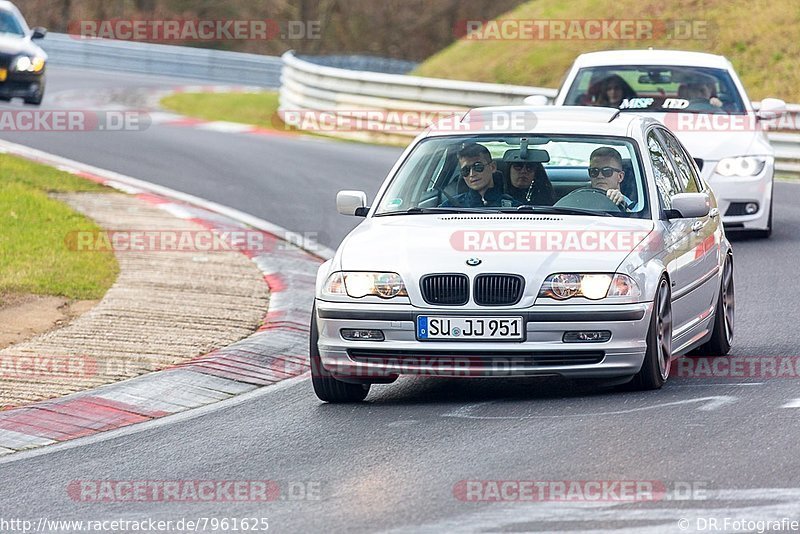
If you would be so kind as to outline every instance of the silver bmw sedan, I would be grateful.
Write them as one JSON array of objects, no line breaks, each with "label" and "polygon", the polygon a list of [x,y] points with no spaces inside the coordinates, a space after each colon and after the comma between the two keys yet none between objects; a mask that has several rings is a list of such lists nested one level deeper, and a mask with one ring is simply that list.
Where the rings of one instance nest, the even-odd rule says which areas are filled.
[{"label": "silver bmw sedan", "polygon": [[500,107],[475,109],[460,118],[431,127],[411,143],[390,172],[370,206],[363,191],[341,191],[336,198],[339,213],[365,218],[340,244],[335,256],[319,268],[310,334],[310,354],[313,388],[320,399],[329,402],[355,402],[365,399],[372,384],[388,384],[404,374],[456,377],[536,376],[555,375],[573,378],[594,378],[636,389],[658,389],[668,380],[673,360],[686,354],[723,355],[730,351],[734,324],[733,253],[722,227],[714,194],[701,178],[696,164],[671,131],[653,119],[608,108],[565,107]]}]

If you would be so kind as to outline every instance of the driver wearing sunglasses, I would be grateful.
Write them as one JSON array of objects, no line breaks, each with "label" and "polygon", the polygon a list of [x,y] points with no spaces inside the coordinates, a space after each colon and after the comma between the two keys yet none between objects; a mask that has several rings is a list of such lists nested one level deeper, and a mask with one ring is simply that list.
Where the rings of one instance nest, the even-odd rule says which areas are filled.
[{"label": "driver wearing sunglasses", "polygon": [[632,201],[622,194],[619,186],[625,177],[625,173],[622,167],[622,159],[618,151],[609,147],[601,147],[594,150],[591,155],[588,171],[591,182],[591,187],[605,191],[608,198],[617,205],[622,206],[626,209],[630,208]]},{"label": "driver wearing sunglasses", "polygon": [[469,190],[448,200],[441,204],[442,207],[466,207],[470,208],[483,207],[512,207],[520,204],[504,193],[501,178],[495,183],[495,173],[497,169],[489,151],[485,146],[477,143],[464,143],[458,152],[457,156],[460,175],[466,184]]}]

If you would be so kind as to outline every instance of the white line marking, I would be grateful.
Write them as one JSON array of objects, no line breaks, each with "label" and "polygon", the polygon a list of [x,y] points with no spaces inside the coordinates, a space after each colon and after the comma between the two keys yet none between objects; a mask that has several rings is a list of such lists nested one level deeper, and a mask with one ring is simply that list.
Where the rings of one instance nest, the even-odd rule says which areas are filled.
[{"label": "white line marking", "polygon": [[197,129],[220,132],[223,133],[248,133],[253,131],[254,127],[251,125],[225,121],[212,121],[214,122],[201,123],[196,126]]},{"label": "white line marking", "polygon": [[712,396],[700,398],[689,399],[616,411],[600,412],[589,412],[578,414],[523,415],[517,416],[485,416],[473,415],[473,412],[479,408],[499,402],[495,400],[463,406],[443,415],[443,417],[465,418],[470,419],[493,420],[543,419],[550,419],[570,417],[588,417],[610,415],[621,415],[636,412],[694,403],[703,402],[704,404],[696,409],[700,411],[710,411],[715,410],[725,405],[736,402],[739,398],[731,396]]},{"label": "white line marking", "polygon": [[745,383],[716,383],[694,384],[670,384],[670,387],[717,387],[722,386],[726,387],[731,386],[759,386],[764,384],[764,382],[749,382]]},{"label": "white line marking", "polygon": [[781,406],[781,408],[800,408],[800,399],[794,399],[790,401]]}]

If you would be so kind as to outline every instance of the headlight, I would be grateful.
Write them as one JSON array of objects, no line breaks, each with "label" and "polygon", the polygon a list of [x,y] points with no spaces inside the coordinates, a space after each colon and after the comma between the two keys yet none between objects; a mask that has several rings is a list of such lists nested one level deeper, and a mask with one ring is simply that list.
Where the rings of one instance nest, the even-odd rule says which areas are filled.
[{"label": "headlight", "polygon": [[323,288],[323,293],[328,295],[347,296],[354,298],[361,298],[367,296],[376,296],[387,299],[399,296],[408,296],[402,279],[397,273],[363,272],[338,272],[330,275]]},{"label": "headlight", "polygon": [[43,57],[37,56],[33,57],[21,56],[16,59],[12,65],[12,70],[19,72],[39,72],[45,67],[45,61]]},{"label": "headlight", "polygon": [[607,297],[638,297],[641,293],[635,281],[627,275],[621,274],[612,275],[608,274],[591,274],[560,273],[547,276],[539,292],[539,297],[545,297],[560,300],[564,300],[574,297],[582,297],[592,300],[597,300]]},{"label": "headlight", "polygon": [[763,169],[766,163],[766,158],[752,157],[746,157],[724,158],[718,162],[715,172],[723,176],[754,176],[759,174]]}]

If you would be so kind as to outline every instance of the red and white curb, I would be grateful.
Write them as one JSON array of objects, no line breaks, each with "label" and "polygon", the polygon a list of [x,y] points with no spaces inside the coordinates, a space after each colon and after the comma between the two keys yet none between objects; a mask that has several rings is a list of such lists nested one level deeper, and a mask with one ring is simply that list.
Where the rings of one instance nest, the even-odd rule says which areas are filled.
[{"label": "red and white curb", "polygon": [[262,272],[271,292],[270,302],[263,326],[251,336],[229,346],[170,368],[95,389],[0,412],[0,455],[74,439],[162,417],[213,403],[303,374],[308,370],[307,343],[316,272],[321,261],[332,256],[334,251],[307,241],[306,250],[291,244],[298,237],[280,227],[238,211],[160,186],[9,142],[0,141],[0,151],[56,167],[137,196],[180,218],[190,219],[210,229],[228,230],[232,228],[255,229],[264,232],[264,250],[250,255]]}]

